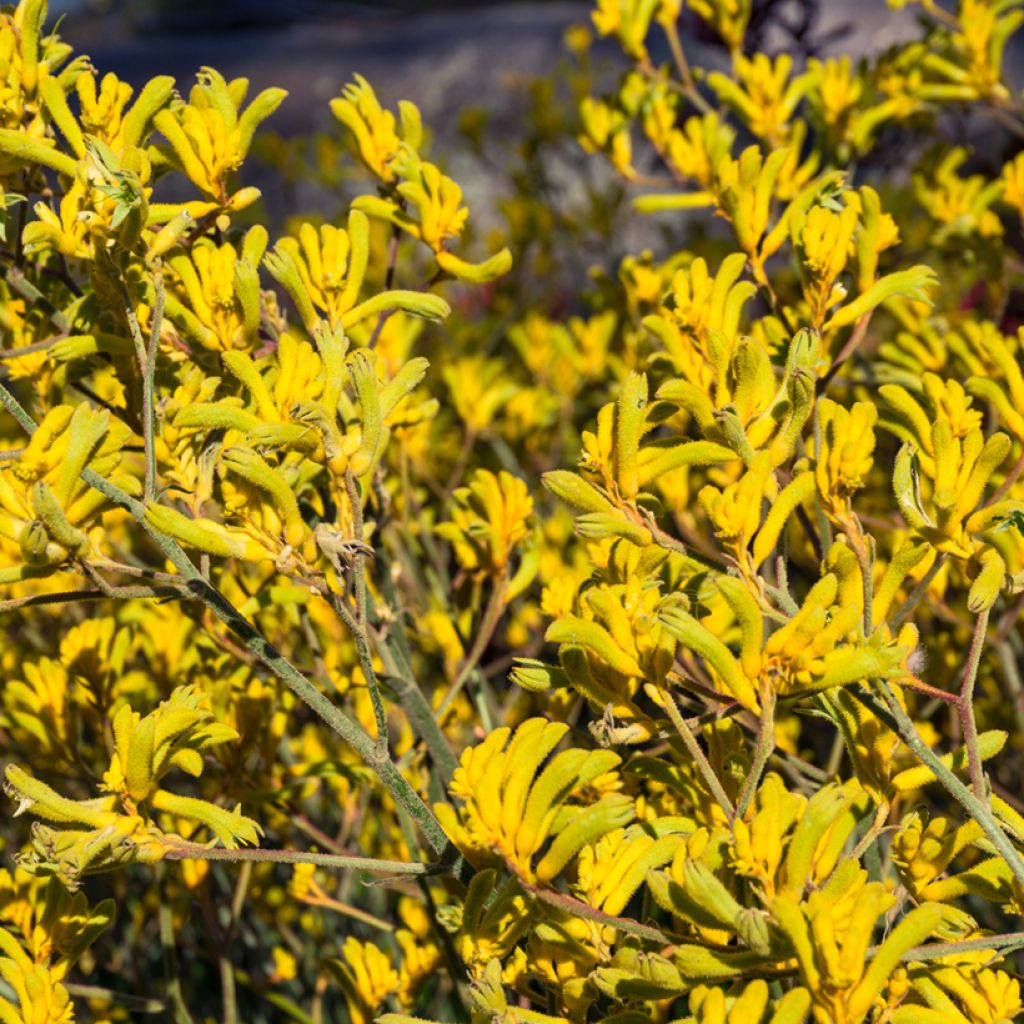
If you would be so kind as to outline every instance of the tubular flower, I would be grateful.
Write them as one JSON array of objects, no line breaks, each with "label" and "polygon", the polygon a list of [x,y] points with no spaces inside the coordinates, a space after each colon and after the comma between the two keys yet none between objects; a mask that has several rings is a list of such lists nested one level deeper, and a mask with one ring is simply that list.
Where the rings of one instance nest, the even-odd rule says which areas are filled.
[{"label": "tubular flower", "polygon": [[[452,793],[464,803],[459,813],[447,805],[438,805],[437,812],[451,837],[471,858],[484,860],[494,854],[525,880],[551,880],[583,847],[588,839],[614,827],[626,809],[619,804],[587,801],[585,789],[618,765],[621,759],[611,751],[587,751],[574,747],[556,753],[541,767],[566,733],[567,727],[537,718],[526,721],[513,732],[506,727],[493,731],[484,743],[465,752],[452,781]],[[551,839],[550,845],[537,864],[533,859]]]},{"label": "tubular flower", "polygon": [[50,411],[16,461],[0,470],[0,534],[14,561],[0,569],[0,579],[8,581],[51,574],[71,559],[85,553],[89,546],[88,530],[98,519],[107,503],[102,494],[88,487],[79,474],[88,468],[134,490],[136,481],[118,468],[122,460],[122,449],[131,432],[105,412],[95,412],[85,406],[57,406]]},{"label": "tubular flower", "polygon": [[145,718],[124,704],[113,721],[115,751],[100,788],[108,794],[96,800],[70,800],[14,764],[7,767],[4,784],[6,792],[18,801],[18,814],[27,811],[59,827],[39,824],[33,832],[33,849],[23,860],[24,867],[42,873],[56,873],[66,887],[77,888],[84,874],[109,869],[127,862],[152,863],[168,855],[183,838],[162,832],[153,819],[153,813],[184,817],[209,830],[216,840],[228,848],[257,841],[261,827],[236,809],[230,812],[206,801],[174,794],[160,787],[161,778],[176,767],[195,777],[202,773],[204,748],[238,738],[233,729],[213,723],[200,695],[183,686]]},{"label": "tubular flower", "polygon": [[156,114],[152,121],[170,145],[167,155],[200,191],[220,208],[237,211],[252,203],[259,195],[258,189],[247,187],[231,193],[229,184],[231,176],[245,159],[257,127],[278,108],[288,94],[283,89],[273,88],[259,93],[243,111],[242,107],[248,90],[248,80],[241,78],[228,82],[214,69],[204,67],[190,93],[188,102],[175,105]]},{"label": "tubular flower", "polygon": [[328,963],[329,968],[341,985],[345,996],[350,1018],[354,1024],[370,1024],[383,1000],[398,988],[399,977],[387,956],[373,944],[349,937],[342,948],[342,958]]},{"label": "tubular flower", "polygon": [[[8,804],[0,822],[0,1024],[59,1024],[78,1019],[344,1020],[408,1024],[1003,1024],[1024,1012],[1012,955],[1024,902],[1024,818],[1004,790],[1024,758],[1018,665],[1024,645],[1024,373],[1015,220],[1024,210],[1024,163],[1012,147],[992,161],[951,139],[1024,134],[1010,59],[1024,16],[1021,0],[923,0],[883,53],[797,60],[780,39],[814,50],[813,26],[753,0],[597,0],[589,23],[567,30],[567,59],[509,85],[517,116],[495,120],[488,106],[445,109],[432,131],[392,82],[353,77],[330,101],[330,128],[307,138],[266,132],[286,93],[206,68],[181,90],[163,74],[133,87],[73,51],[55,31],[44,0],[14,0],[0,12],[0,755]],[[166,978],[150,992],[155,939]]]},{"label": "tubular flower", "polygon": [[512,554],[529,536],[533,514],[533,503],[523,481],[503,472],[497,475],[481,469],[472,484],[455,492],[456,505],[452,522],[438,526],[438,532],[454,543],[460,563],[468,570],[498,576],[508,570]]},{"label": "tubular flower", "polygon": [[74,1010],[68,991],[45,964],[34,963],[11,934],[0,927],[0,974],[14,994],[16,1003],[0,995],[0,1018],[12,1024],[71,1024],[74,1019]]}]

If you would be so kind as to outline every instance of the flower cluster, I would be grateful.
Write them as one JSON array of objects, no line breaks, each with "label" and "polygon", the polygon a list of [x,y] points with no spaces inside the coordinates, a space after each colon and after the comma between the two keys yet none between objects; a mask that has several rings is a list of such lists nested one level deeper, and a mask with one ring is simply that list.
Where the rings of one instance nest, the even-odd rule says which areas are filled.
[{"label": "flower cluster", "polygon": [[[187,95],[162,75],[137,90],[79,57],[47,26],[46,0],[25,0],[0,13],[0,742],[8,810],[0,837],[0,1023],[114,1022],[151,1012],[174,1020],[573,1024],[998,1024],[1024,1017],[1015,953],[1024,906],[1020,609],[1024,603],[1024,329],[1019,325],[1024,103],[1004,74],[1021,0],[918,3],[922,35],[868,60],[751,51],[761,7],[744,0],[598,0],[591,23],[566,34],[573,63],[532,85],[522,144],[505,162],[499,227],[482,234],[411,101],[390,109],[358,74],[331,103],[331,133],[287,144],[262,129],[287,96],[202,68]],[[340,208],[272,223],[246,171],[256,159],[359,191]],[[1000,157],[930,143],[953,113],[1010,132]],[[614,92],[596,96],[592,33],[617,41],[626,66]],[[463,114],[467,146],[492,169],[504,161],[481,115]],[[698,28],[721,46],[714,71],[688,64],[689,36]],[[568,159],[588,188],[558,189]],[[641,231],[651,248],[615,257]]]}]

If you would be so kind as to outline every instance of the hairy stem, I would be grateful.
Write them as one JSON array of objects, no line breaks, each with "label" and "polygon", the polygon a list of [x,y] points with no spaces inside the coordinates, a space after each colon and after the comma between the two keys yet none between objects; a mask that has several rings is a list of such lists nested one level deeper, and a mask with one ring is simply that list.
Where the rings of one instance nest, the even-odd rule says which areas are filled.
[{"label": "hairy stem", "polygon": [[245,864],[254,862],[288,864],[312,864],[322,868],[346,870],[364,870],[376,874],[418,876],[442,873],[445,869],[439,865],[387,860],[313,852],[254,848],[227,849],[222,847],[211,847],[182,841],[170,844],[164,857],[169,860],[189,860],[222,861]]},{"label": "hairy stem", "polygon": [[736,807],[736,816],[742,819],[753,799],[767,764],[775,747],[774,731],[775,719],[775,691],[769,686],[762,686],[760,697],[762,708],[752,764],[743,785]]},{"label": "hairy stem", "polygon": [[665,708],[671,721],[688,752],[693,759],[698,770],[713,797],[731,821],[736,817],[736,811],[696,738],[688,725],[683,718],[673,695],[667,691],[663,694]]},{"label": "hairy stem", "polygon": [[1024,947],[1024,932],[1017,931],[952,942],[927,944],[910,949],[900,958],[903,962],[936,960],[978,951],[997,950],[1004,955]]},{"label": "hairy stem", "polygon": [[36,431],[36,424],[14,395],[0,382],[0,401],[25,432],[31,436]]},{"label": "hairy stem", "polygon": [[[146,519],[144,505],[87,467],[81,475],[85,482],[102,493],[110,502],[128,511],[190,585],[190,590],[242,643],[247,650],[281,680],[354,750],[375,773],[396,802],[420,828],[432,849],[439,855],[452,859],[459,867],[462,863],[436,818],[390,759],[381,757],[376,743],[356,721],[335,705],[282,654],[270,642],[194,565],[177,542],[154,529]],[[0,398],[30,434],[35,432],[36,424],[4,386],[0,384]]]},{"label": "hairy stem", "polygon": [[154,500],[156,495],[156,473],[155,438],[156,426],[155,403],[155,380],[156,362],[163,321],[165,292],[162,265],[158,262],[156,267],[154,284],[155,300],[151,318],[151,327],[146,354],[145,373],[143,378],[144,390],[143,400],[144,406],[144,425],[148,431],[145,437],[146,475],[145,482],[145,495],[147,501]]},{"label": "hairy stem", "polygon": [[989,610],[985,609],[978,616],[976,621],[959,696],[958,709],[965,746],[968,758],[968,769],[974,795],[978,800],[985,801],[987,796],[984,772],[979,746],[978,734],[973,704],[975,686],[989,620]]},{"label": "hairy stem", "polygon": [[[381,594],[389,606],[392,625],[379,624],[371,634],[386,675],[388,684],[397,697],[414,731],[425,745],[438,772],[440,785],[446,788],[459,763],[422,688],[415,679],[401,621],[401,606],[385,559],[383,555],[379,583]],[[370,596],[370,614],[378,618]]]},{"label": "hairy stem", "polygon": [[980,800],[957,777],[955,773],[944,765],[919,734],[913,722],[902,707],[886,682],[882,681],[879,685],[882,697],[877,696],[858,686],[850,687],[854,697],[893,730],[922,762],[930,768],[939,782],[946,790],[980,826],[998,852],[1006,861],[1018,883],[1024,886],[1024,860],[996,819],[987,803]]},{"label": "hairy stem", "polygon": [[375,670],[367,625],[367,590],[365,560],[367,552],[361,547],[364,524],[361,497],[358,486],[351,471],[345,470],[345,485],[351,508],[356,546],[352,561],[352,572],[355,597],[354,634],[361,666],[367,683],[375,718],[377,751],[379,756],[389,757],[389,739],[386,710]]}]

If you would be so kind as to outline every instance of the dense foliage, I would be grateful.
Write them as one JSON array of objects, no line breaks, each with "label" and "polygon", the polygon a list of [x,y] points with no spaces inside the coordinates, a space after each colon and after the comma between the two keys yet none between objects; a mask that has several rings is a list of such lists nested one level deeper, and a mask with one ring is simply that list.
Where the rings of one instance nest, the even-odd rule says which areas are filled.
[{"label": "dense foliage", "polygon": [[[8,803],[0,836],[0,1024],[135,1020],[266,1021],[780,1024],[994,1024],[1024,1016],[1014,952],[1024,946],[1024,682],[1024,332],[1014,321],[1023,297],[1024,101],[1004,79],[1004,53],[1024,17],[1021,0],[961,0],[955,12],[923,0],[919,36],[865,62],[749,52],[750,0],[597,0],[592,26],[568,32],[566,66],[528,88],[532,105],[515,146],[500,148],[479,111],[463,115],[466,145],[494,173],[503,224],[473,231],[461,188],[432,157],[416,105],[386,109],[359,75],[330,103],[336,134],[288,143],[257,132],[286,97],[204,67],[186,96],[165,76],[134,90],[73,52],[46,23],[46,0],[25,0],[0,15],[0,738]],[[259,191],[244,178],[248,156],[347,197],[344,210],[296,216],[272,239]],[[682,36],[698,23],[719,41],[719,68],[691,68]],[[978,155],[948,142],[948,126],[986,140]],[[599,67],[610,44],[619,44],[615,89]],[[628,230],[652,248],[622,255]]]}]

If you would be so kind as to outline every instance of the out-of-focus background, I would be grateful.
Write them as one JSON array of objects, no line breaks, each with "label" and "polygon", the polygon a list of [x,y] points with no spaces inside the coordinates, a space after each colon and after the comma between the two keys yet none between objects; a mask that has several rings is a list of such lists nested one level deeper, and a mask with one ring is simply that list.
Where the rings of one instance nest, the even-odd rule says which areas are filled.
[{"label": "out-of-focus background", "polygon": [[[271,122],[281,134],[308,133],[329,123],[326,101],[357,71],[372,81],[383,102],[412,97],[441,137],[454,128],[457,112],[469,104],[486,106],[494,118],[516,117],[516,81],[549,72],[563,51],[562,33],[571,25],[588,22],[593,5],[575,0],[484,2],[480,0],[391,0],[375,3],[354,3],[343,0],[109,0],[63,0],[50,4],[54,14],[71,14],[61,32],[79,50],[91,54],[97,66],[137,85],[156,74],[173,74],[184,87],[199,66],[212,65],[229,77],[245,73],[255,89],[277,84],[290,90],[290,98]],[[759,0],[753,21],[753,35],[770,22],[774,47],[792,46],[818,55],[836,50],[865,55],[898,41],[900,31],[912,29],[913,15],[889,10],[884,0]],[[720,50],[698,35],[696,19],[687,42],[698,65],[713,66],[722,59]]]}]

